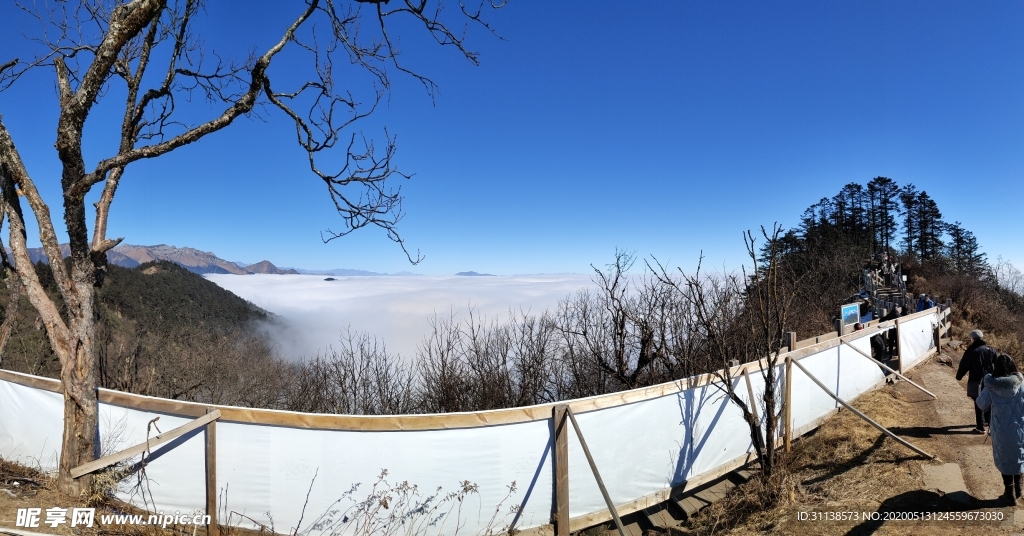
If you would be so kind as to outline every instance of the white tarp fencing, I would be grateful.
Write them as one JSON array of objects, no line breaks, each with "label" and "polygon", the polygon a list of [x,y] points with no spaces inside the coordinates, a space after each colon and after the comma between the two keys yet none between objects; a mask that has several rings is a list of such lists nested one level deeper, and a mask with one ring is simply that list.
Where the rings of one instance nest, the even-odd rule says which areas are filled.
[{"label": "white tarp fencing", "polygon": [[[914,366],[927,355],[928,351],[935,347],[934,330],[939,321],[938,312],[921,316],[916,316],[905,322],[901,321],[899,328],[899,342],[901,351],[909,356],[902,366],[909,368]],[[938,311],[937,308],[930,311]]]},{"label": "white tarp fencing", "polygon": [[[237,512],[281,532],[292,531],[301,518],[300,532],[317,534],[352,533],[355,508],[374,508],[410,525],[403,533],[442,534],[494,532],[513,522],[520,530],[550,523],[553,500],[552,404],[515,410],[428,416],[365,417],[365,422],[383,419],[390,425],[333,429],[265,423],[290,419],[307,423],[313,416],[283,412],[222,408],[223,417],[216,425],[216,479],[219,490],[219,521],[226,524],[229,512]],[[741,413],[706,376],[638,390],[564,402],[572,408],[614,503],[623,504],[693,481],[743,461],[753,449]],[[63,396],[22,375],[6,372],[0,379],[0,457],[48,470],[55,470],[61,441]],[[205,442],[202,428],[155,449],[145,472],[149,481],[144,493],[150,510],[168,513],[200,511],[205,508]],[[885,381],[879,367],[837,338],[790,354],[843,399],[850,400]],[[148,423],[159,416],[158,427],[164,432],[186,423],[195,417],[130,408],[159,399],[120,394],[121,405],[105,403],[101,392],[100,437],[106,454],[146,441]],[[837,403],[794,366],[792,392],[793,430],[800,434],[814,427],[837,408]],[[575,434],[569,434],[570,517],[577,517],[606,508]],[[937,321],[934,311],[900,323],[900,344],[908,363],[918,363],[935,348],[929,327]],[[851,345],[870,355],[869,330],[843,337]],[[749,376],[758,399],[764,382],[755,364]],[[387,511],[378,509],[382,489],[391,489]],[[742,375],[735,385],[744,400],[749,399]],[[141,505],[141,495],[124,490],[121,496]],[[462,502],[447,495],[465,488],[468,492]],[[270,415],[239,422],[230,415]],[[403,481],[418,488],[403,492]],[[382,470],[387,470],[386,482],[378,482]],[[778,377],[784,377],[785,366],[778,366]]]}]

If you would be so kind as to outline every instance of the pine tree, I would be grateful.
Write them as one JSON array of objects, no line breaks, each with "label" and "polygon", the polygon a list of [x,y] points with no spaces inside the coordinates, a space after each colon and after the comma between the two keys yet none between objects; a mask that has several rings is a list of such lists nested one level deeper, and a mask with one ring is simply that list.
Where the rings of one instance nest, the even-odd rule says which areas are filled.
[{"label": "pine tree", "polygon": [[805,210],[801,217],[801,234],[806,238],[808,234],[821,226],[829,223],[830,215],[830,200],[827,198],[822,198],[819,202],[812,205]]},{"label": "pine tree", "polygon": [[870,246],[870,242],[866,238],[866,233],[868,229],[866,202],[866,192],[863,186],[858,183],[848,183],[841,191],[841,195],[847,200],[847,211],[845,217],[846,224],[844,229],[853,239],[857,244]]},{"label": "pine tree", "polygon": [[918,194],[916,203],[917,243],[917,251],[922,261],[935,259],[941,255],[944,249],[942,238],[946,225],[942,220],[942,216],[935,201],[930,198],[925,190]]},{"label": "pine tree", "polygon": [[958,221],[948,226],[947,231],[949,235],[949,243],[946,250],[952,269],[956,274],[977,277],[981,277],[989,271],[989,266],[985,254],[979,251],[979,246],[976,238],[972,232],[962,227],[961,222]]},{"label": "pine tree", "polygon": [[919,234],[918,233],[918,212],[917,208],[919,195],[914,184],[908,184],[899,191],[900,209],[900,213],[903,217],[903,227],[904,233],[902,243],[903,248],[905,252],[913,257],[917,257],[919,252],[918,243]]},{"label": "pine tree", "polygon": [[899,201],[900,189],[897,183],[890,178],[878,176],[867,184],[868,195],[872,201],[872,216],[870,220],[872,224],[872,230],[875,242],[883,251],[888,251],[895,243],[897,227],[896,215],[899,209]]}]

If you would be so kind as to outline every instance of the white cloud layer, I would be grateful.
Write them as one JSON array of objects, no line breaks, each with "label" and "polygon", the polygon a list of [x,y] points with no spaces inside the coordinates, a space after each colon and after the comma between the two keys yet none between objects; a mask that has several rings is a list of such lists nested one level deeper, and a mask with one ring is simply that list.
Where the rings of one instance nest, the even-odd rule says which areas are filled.
[{"label": "white cloud layer", "polygon": [[323,276],[301,275],[248,275],[206,274],[207,279],[245,299],[285,319],[289,328],[270,330],[282,354],[289,357],[310,356],[330,345],[336,346],[341,331],[350,326],[353,331],[366,331],[386,343],[389,353],[400,353],[404,358],[414,355],[416,347],[431,330],[428,321],[435,313],[445,318],[454,310],[459,321],[467,319],[469,306],[488,319],[506,318],[510,310],[540,314],[546,309],[554,309],[558,301],[582,288],[592,286],[591,276],[577,274],[557,275],[472,277],[462,276],[382,276],[336,277],[336,281],[325,281]]}]

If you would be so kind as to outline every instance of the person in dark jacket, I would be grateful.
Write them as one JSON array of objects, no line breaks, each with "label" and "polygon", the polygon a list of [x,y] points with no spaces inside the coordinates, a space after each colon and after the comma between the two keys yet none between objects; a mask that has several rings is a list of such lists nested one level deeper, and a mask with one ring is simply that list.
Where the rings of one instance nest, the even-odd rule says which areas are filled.
[{"label": "person in dark jacket", "polygon": [[962,379],[964,375],[968,375],[967,394],[972,400],[975,412],[976,422],[976,427],[973,432],[979,434],[985,434],[985,426],[988,421],[989,414],[978,407],[976,402],[982,387],[982,380],[985,375],[991,373],[996,352],[986,345],[981,330],[974,330],[969,333],[969,337],[972,341],[962,357],[956,376],[957,381]]},{"label": "person in dark jacket", "polygon": [[[897,339],[897,331],[894,329],[890,329],[885,333],[886,349],[890,357],[896,353]],[[900,306],[893,306],[893,308],[887,312],[888,313],[881,318],[882,323],[900,318],[902,310]]]},{"label": "person in dark jacket", "polygon": [[991,411],[991,426],[990,431],[995,466],[1001,473],[1004,486],[1004,499],[1011,505],[1015,504],[1017,498],[1021,498],[1021,473],[1024,473],[1024,434],[1020,433],[1024,425],[1024,389],[1020,389],[1024,381],[1024,376],[1018,370],[1012,358],[1005,354],[1000,354],[995,359],[992,373],[983,378],[983,389],[976,402],[981,409]]},{"label": "person in dark jacket", "polygon": [[874,334],[870,339],[870,344],[872,355],[877,360],[883,361],[889,358],[886,351],[886,344],[885,339],[882,333]]}]

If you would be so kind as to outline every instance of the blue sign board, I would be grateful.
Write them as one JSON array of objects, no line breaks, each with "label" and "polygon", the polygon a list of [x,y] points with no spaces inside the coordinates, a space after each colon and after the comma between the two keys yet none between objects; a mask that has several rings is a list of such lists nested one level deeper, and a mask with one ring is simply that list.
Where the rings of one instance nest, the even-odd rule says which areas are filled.
[{"label": "blue sign board", "polygon": [[860,306],[856,303],[851,304],[842,305],[841,312],[841,317],[843,320],[844,325],[853,325],[860,321],[860,316],[859,312]]}]

